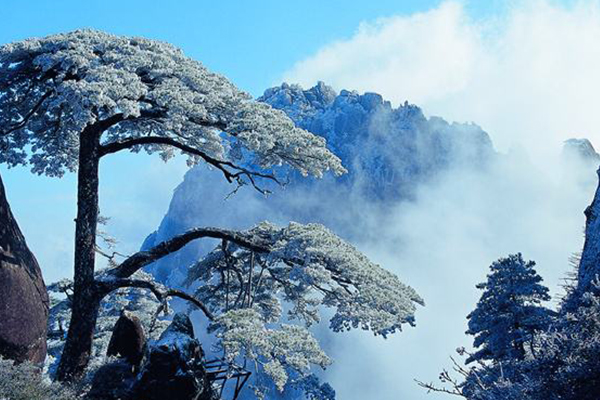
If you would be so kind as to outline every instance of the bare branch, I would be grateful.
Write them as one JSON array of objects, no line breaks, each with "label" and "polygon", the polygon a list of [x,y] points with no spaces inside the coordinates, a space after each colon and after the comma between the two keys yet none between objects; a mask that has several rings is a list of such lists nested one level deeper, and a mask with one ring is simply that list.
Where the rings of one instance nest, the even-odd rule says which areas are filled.
[{"label": "bare branch", "polygon": [[433,392],[442,393],[453,395],[465,398],[467,398],[467,397],[454,387],[452,389],[448,389],[443,387],[439,387],[435,385],[432,383],[426,383],[415,379],[414,381],[421,387],[427,390],[427,393]]},{"label": "bare branch", "polygon": [[260,188],[257,184],[255,178],[261,178],[270,180],[282,186],[282,183],[272,174],[262,173],[250,170],[239,166],[229,161],[224,160],[220,160],[209,155],[194,147],[179,142],[173,138],[158,136],[145,136],[106,144],[101,146],[100,157],[110,154],[135,147],[135,146],[156,144],[171,146],[177,148],[186,153],[201,157],[205,162],[221,171],[229,183],[236,182],[241,185],[244,184],[243,177],[246,177],[254,188],[263,194],[268,194],[270,191]]},{"label": "bare branch", "polygon": [[143,280],[133,279],[112,279],[102,280],[96,280],[96,286],[99,294],[103,297],[107,295],[111,292],[120,288],[125,288],[129,287],[146,289],[151,291],[162,304],[169,297],[176,297],[181,298],[191,303],[200,308],[209,320],[214,320],[214,316],[204,303],[192,296],[184,292],[174,289],[167,288],[165,291],[151,282]]}]

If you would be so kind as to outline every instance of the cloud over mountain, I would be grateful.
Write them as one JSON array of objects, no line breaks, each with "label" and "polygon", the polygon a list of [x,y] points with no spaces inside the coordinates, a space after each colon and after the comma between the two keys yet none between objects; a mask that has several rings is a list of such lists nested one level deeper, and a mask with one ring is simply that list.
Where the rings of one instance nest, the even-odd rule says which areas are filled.
[{"label": "cloud over mountain", "polygon": [[547,1],[522,2],[518,1],[505,6],[502,16],[471,18],[459,2],[444,2],[437,8],[417,14],[396,16],[362,23],[351,37],[327,45],[308,58],[300,61],[284,74],[284,80],[299,83],[306,87],[322,79],[337,88],[348,88],[360,91],[376,91],[396,104],[407,101],[419,104],[428,115],[442,115],[449,120],[475,121],[488,131],[499,150],[506,150],[514,146],[523,147],[541,164],[549,156],[559,155],[561,142],[575,135],[587,137],[593,142],[600,140],[600,114],[596,113],[598,91],[600,87],[600,48],[596,43],[600,33],[600,7],[598,1],[580,1],[570,6],[559,6]]}]

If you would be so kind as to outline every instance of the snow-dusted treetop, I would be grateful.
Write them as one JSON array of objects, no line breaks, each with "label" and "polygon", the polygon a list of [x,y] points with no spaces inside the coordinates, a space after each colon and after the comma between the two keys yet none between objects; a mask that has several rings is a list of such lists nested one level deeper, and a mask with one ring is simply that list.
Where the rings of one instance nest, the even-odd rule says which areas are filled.
[{"label": "snow-dusted treetop", "polygon": [[[331,330],[338,331],[360,328],[385,336],[401,329],[403,323],[413,324],[417,304],[424,302],[414,289],[402,283],[396,276],[370,261],[366,256],[321,225],[292,223],[283,228],[264,222],[241,234],[257,247],[253,249],[226,240],[189,270],[187,283],[200,282],[195,297],[207,307],[212,317],[210,328],[220,340],[220,345],[228,358],[247,357],[261,367],[258,371],[269,376],[280,390],[290,381],[295,384],[309,376],[309,367],[314,365],[324,368],[331,363],[307,328],[320,320],[319,314],[325,306],[334,311],[330,321]],[[285,320],[296,321],[296,325],[285,324]],[[283,309],[288,309],[287,316],[283,316]]]},{"label": "snow-dusted treetop", "polygon": [[182,51],[170,44],[142,38],[119,36],[91,30],[78,31],[27,40],[0,46],[0,161],[11,166],[31,162],[34,172],[60,176],[66,170],[75,170],[78,165],[79,137],[85,128],[95,124],[103,133],[101,154],[127,149],[139,150],[142,145],[146,151],[160,153],[165,159],[171,157],[175,147],[186,153],[195,161],[199,159],[227,167],[227,163],[252,155],[251,161],[264,168],[285,163],[297,168],[301,173],[319,176],[325,171],[345,172],[339,160],[325,148],[325,140],[296,127],[285,114],[265,104],[252,101],[249,95],[239,90],[223,76],[210,72],[200,63],[185,56]]},{"label": "snow-dusted treetop", "polygon": [[[413,288],[402,283],[397,276],[370,261],[365,255],[320,224],[301,224],[292,222],[287,227],[281,228],[265,221],[244,234],[269,250],[263,253],[255,253],[231,243],[224,249],[222,244],[189,270],[188,283],[199,280],[203,282],[197,294],[217,315],[228,309],[247,306],[249,301],[241,299],[232,307],[240,290],[246,291],[246,296],[256,299],[253,304],[260,308],[265,321],[279,320],[278,306],[279,296],[294,306],[289,312],[291,317],[302,321],[309,325],[319,320],[317,310],[322,305],[336,309],[329,326],[335,331],[342,331],[354,328],[361,328],[384,336],[401,329],[403,323],[413,324],[417,304],[423,304],[423,300]],[[224,278],[220,273],[237,271],[228,283],[220,280],[216,283],[212,278]]]}]

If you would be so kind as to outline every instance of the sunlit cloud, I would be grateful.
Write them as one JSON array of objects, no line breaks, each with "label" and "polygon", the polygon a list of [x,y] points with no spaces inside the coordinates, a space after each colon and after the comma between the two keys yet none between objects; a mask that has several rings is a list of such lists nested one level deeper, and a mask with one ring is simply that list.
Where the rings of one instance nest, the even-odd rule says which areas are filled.
[{"label": "sunlit cloud", "polygon": [[555,296],[561,292],[559,285],[569,268],[569,256],[581,250],[583,239],[584,209],[591,200],[596,182],[593,164],[586,167],[565,164],[558,155],[565,139],[582,136],[600,144],[600,115],[597,111],[600,88],[600,3],[587,1],[566,7],[543,1],[511,3],[502,14],[482,19],[472,18],[460,2],[446,2],[431,11],[364,22],[350,38],[326,45],[285,72],[282,79],[308,87],[321,80],[339,89],[379,93],[396,105],[408,101],[422,107],[425,113],[457,121],[474,121],[490,134],[498,151],[506,154],[487,172],[449,171],[419,188],[415,201],[402,203],[386,219],[387,225],[378,225],[377,240],[356,245],[415,287],[424,297],[428,305],[417,314],[417,326],[384,343],[358,333],[337,338],[332,353],[336,360],[329,377],[338,389],[340,398],[417,399],[446,398],[429,394],[414,385],[413,378],[434,381],[456,347],[470,344],[472,339],[464,335],[467,313],[472,310],[479,295],[474,285],[484,279],[491,261],[517,251],[538,262],[538,269]]},{"label": "sunlit cloud", "polygon": [[502,150],[522,146],[539,161],[556,154],[563,140],[575,136],[584,136],[595,142],[600,142],[600,115],[597,111],[600,85],[600,47],[597,43],[600,33],[600,8],[597,1],[584,1],[568,8],[542,1],[517,2],[505,10],[503,16],[477,20],[470,17],[459,2],[446,2],[433,10],[408,16],[398,16],[362,23],[352,37],[327,45],[308,58],[300,61],[283,75],[284,80],[309,86],[320,80],[339,88],[377,92],[397,104],[406,100],[421,106],[428,115],[439,115],[451,120],[476,122],[489,132],[498,148]]}]

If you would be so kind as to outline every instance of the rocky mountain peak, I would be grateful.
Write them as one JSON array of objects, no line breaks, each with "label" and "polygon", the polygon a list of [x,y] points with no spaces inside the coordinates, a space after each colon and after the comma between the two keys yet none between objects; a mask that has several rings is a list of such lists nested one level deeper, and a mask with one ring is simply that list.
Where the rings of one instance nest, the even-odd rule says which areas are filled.
[{"label": "rocky mountain peak", "polygon": [[[451,124],[439,117],[427,118],[419,107],[407,102],[395,108],[379,94],[371,92],[360,94],[356,91],[342,90],[336,95],[334,90],[321,82],[314,87],[304,91],[300,86],[284,84],[267,90],[259,100],[285,112],[299,126],[325,138],[329,149],[340,157],[349,172],[340,182],[359,182],[366,185],[364,189],[377,198],[396,198],[409,196],[414,183],[454,163],[470,163],[474,165],[482,165],[495,154],[490,138],[480,127],[474,124]],[[362,180],[359,176],[368,177]]]},{"label": "rocky mountain peak", "polygon": [[307,90],[296,84],[291,84],[284,83],[280,86],[269,88],[264,93],[258,100],[272,105],[276,108],[281,109],[293,119],[304,119],[313,117],[317,112],[326,108],[335,100],[337,93],[331,87],[326,85],[322,82],[318,82],[315,86]]},{"label": "rocky mountain peak", "polygon": [[586,161],[598,163],[600,162],[600,155],[595,150],[592,144],[588,139],[584,138],[572,138],[565,141],[563,147],[563,156],[567,158],[572,158],[576,157],[582,161]]}]

